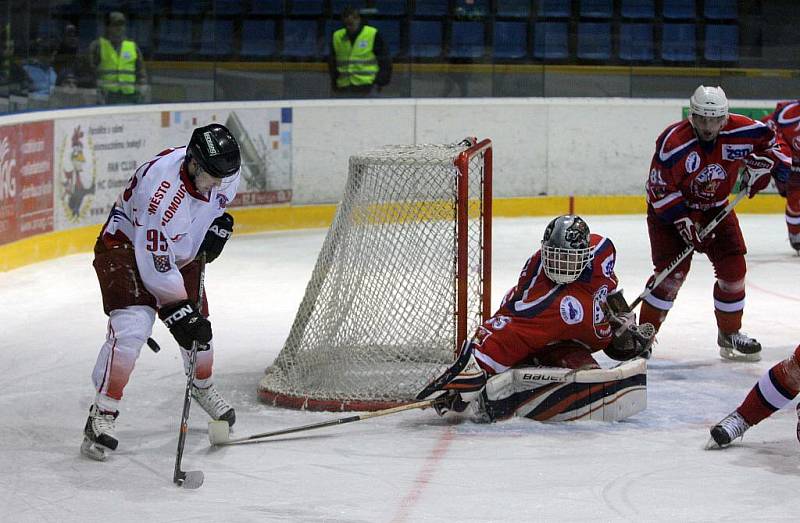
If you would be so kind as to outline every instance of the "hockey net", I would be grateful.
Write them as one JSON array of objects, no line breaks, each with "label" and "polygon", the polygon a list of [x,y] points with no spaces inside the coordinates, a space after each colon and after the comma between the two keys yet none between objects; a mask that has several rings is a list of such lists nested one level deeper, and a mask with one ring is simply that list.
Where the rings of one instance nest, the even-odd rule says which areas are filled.
[{"label": "hockey net", "polygon": [[283,407],[316,410],[379,410],[408,402],[453,359],[454,351],[489,313],[491,241],[491,141],[471,139],[457,144],[439,145],[388,146],[350,158],[346,191],[327,235],[285,345],[260,382],[258,391],[261,401]]}]

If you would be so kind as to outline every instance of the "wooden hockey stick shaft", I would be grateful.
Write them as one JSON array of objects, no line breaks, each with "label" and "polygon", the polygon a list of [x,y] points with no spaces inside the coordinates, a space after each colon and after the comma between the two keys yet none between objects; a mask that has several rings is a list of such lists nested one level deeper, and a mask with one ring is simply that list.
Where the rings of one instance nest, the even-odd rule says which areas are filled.
[{"label": "wooden hockey stick shaft", "polygon": [[[693,245],[688,245],[666,268],[656,275],[654,279],[648,284],[643,292],[630,304],[630,308],[633,309],[669,276],[694,250]],[[730,214],[736,205],[746,196],[748,192],[746,187],[740,187],[740,190],[736,197],[727,204],[724,209],[717,214],[699,234],[701,240],[708,236],[721,221]]]},{"label": "wooden hockey stick shaft", "polygon": [[[194,382],[198,347],[198,343],[195,339],[192,344],[182,413],[173,479],[174,483],[185,488],[193,489],[201,486],[203,482],[203,471],[181,471],[181,464],[188,427],[188,421],[191,402],[191,388]],[[198,292],[197,310],[202,314],[206,257],[204,252],[199,259]]]},{"label": "wooden hockey stick shaft", "polygon": [[230,445],[248,442],[255,442],[271,437],[307,431],[364,420],[377,417],[384,416],[415,409],[422,409],[434,406],[439,403],[445,400],[441,396],[437,398],[415,402],[386,409],[316,423],[283,429],[261,433],[239,438],[222,441],[211,442],[216,445]]}]

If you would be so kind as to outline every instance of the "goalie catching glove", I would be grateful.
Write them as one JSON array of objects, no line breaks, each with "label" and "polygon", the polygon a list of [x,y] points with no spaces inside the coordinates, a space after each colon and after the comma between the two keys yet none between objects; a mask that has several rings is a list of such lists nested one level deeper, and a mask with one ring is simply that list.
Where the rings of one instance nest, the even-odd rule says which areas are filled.
[{"label": "goalie catching glove", "polygon": [[417,400],[440,398],[434,405],[436,412],[441,416],[450,411],[463,412],[469,404],[479,398],[486,384],[487,378],[486,373],[479,366],[473,354],[473,346],[469,341],[465,341],[460,354],[456,361],[437,378],[430,383],[416,396]]},{"label": "goalie catching glove", "polygon": [[185,349],[190,350],[194,341],[198,342],[198,351],[206,350],[210,347],[209,343],[212,338],[212,331],[210,322],[202,316],[195,305],[187,299],[171,305],[163,307],[159,310],[159,316],[167,327],[180,346]]},{"label": "goalie catching glove", "polygon": [[605,312],[613,329],[612,340],[608,347],[604,349],[605,354],[616,361],[626,361],[637,357],[650,358],[656,331],[653,325],[649,323],[637,324],[635,314],[631,310],[622,293],[622,288],[608,294],[605,305]]}]

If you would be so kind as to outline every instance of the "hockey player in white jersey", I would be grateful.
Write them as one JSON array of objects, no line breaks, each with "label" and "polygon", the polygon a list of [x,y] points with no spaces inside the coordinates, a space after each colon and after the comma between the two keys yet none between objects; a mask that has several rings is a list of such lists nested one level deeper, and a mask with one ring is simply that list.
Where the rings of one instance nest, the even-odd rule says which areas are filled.
[{"label": "hockey player in white jersey", "polygon": [[199,344],[192,395],[212,418],[235,423],[235,411],[214,386],[212,379],[213,349],[212,332],[205,293],[199,311],[197,307],[199,263],[196,259],[203,252],[209,263],[219,256],[233,229],[233,218],[225,209],[236,195],[241,160],[239,146],[227,128],[217,123],[195,129],[188,146],[167,149],[139,167],[115,202],[95,246],[94,265],[100,285],[104,310],[109,317],[106,339],[100,350],[92,375],[96,393],[85,427],[82,453],[94,459],[105,460],[110,450],[115,450],[118,444],[115,427],[120,401],[142,347],[151,334],[156,314],[162,319],[180,346],[186,373],[193,341]]}]

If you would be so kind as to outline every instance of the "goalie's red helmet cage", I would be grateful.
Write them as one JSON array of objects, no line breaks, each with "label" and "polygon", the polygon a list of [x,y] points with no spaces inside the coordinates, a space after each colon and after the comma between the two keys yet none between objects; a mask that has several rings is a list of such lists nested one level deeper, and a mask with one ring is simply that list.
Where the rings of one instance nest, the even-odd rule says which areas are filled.
[{"label": "goalie's red helmet cage", "polygon": [[229,130],[221,124],[212,124],[195,129],[187,147],[189,156],[198,162],[201,168],[216,178],[226,178],[237,173],[241,165],[241,159],[239,145]]}]

